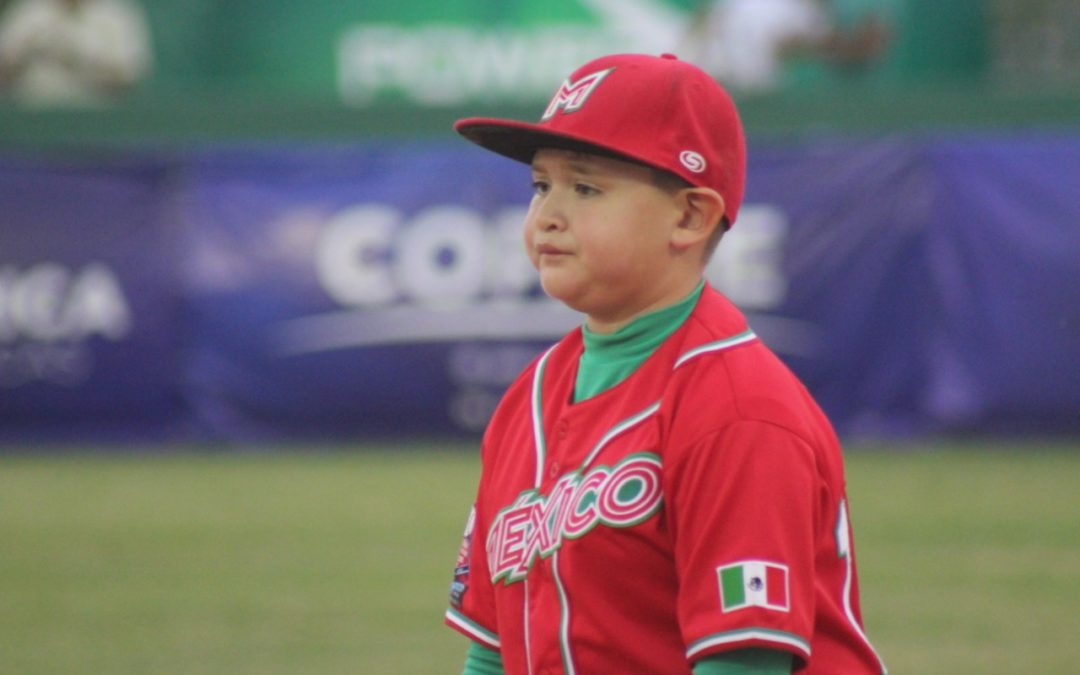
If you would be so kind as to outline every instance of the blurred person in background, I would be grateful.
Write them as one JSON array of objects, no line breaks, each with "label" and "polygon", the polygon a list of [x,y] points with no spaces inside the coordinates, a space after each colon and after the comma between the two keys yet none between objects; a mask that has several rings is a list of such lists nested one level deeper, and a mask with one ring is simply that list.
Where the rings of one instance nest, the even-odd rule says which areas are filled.
[{"label": "blurred person in background", "polygon": [[888,47],[891,27],[881,0],[716,0],[700,4],[686,40],[687,57],[732,89],[746,93],[760,93],[780,89],[789,83],[793,66],[810,64],[838,69],[856,69],[876,61]]},{"label": "blurred person in background", "polygon": [[0,15],[0,95],[17,103],[29,106],[98,106],[113,103],[149,74],[152,64],[149,27],[142,7],[129,0],[10,0]]}]

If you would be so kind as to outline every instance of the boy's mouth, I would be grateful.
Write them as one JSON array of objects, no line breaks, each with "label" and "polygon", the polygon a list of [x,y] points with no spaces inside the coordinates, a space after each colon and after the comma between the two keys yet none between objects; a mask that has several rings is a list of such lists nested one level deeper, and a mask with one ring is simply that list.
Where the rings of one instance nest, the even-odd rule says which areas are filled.
[{"label": "boy's mouth", "polygon": [[567,252],[551,244],[542,244],[537,246],[537,253],[540,255],[565,255]]}]

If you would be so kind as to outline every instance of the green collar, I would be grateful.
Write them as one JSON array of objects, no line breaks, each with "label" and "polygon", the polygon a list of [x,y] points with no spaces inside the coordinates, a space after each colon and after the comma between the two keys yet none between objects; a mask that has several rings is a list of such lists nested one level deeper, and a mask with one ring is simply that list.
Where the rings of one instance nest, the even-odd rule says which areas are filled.
[{"label": "green collar", "polygon": [[674,304],[638,317],[614,333],[601,334],[590,331],[586,326],[582,328],[584,351],[580,359],[575,388],[574,401],[582,401],[597,395],[616,385],[628,377],[673,333],[679,328],[691,313],[704,287],[704,280],[688,296]]}]

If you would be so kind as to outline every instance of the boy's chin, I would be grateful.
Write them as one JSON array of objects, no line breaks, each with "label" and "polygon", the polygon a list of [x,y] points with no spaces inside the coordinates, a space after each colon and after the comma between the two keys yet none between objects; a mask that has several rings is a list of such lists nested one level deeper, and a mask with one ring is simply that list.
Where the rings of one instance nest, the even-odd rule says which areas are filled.
[{"label": "boy's chin", "polygon": [[566,305],[572,309],[581,311],[574,301],[581,296],[582,289],[576,284],[566,279],[554,274],[545,274],[541,273],[541,287],[547,296]]}]

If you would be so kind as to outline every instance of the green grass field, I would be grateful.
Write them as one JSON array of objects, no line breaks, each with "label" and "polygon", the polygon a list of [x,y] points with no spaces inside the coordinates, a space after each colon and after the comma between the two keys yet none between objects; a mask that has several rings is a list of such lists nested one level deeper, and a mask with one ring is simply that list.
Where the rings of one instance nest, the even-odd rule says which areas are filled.
[{"label": "green grass field", "polygon": [[[24,456],[0,456],[0,672],[23,675],[83,673],[108,674],[459,673],[465,640],[441,625],[447,587],[477,471],[475,454],[462,446],[431,447],[395,454],[376,447],[321,451]],[[1011,448],[1000,444],[990,448],[848,449],[848,476],[868,631],[894,674],[1074,673],[1080,662],[1080,444]]]}]

